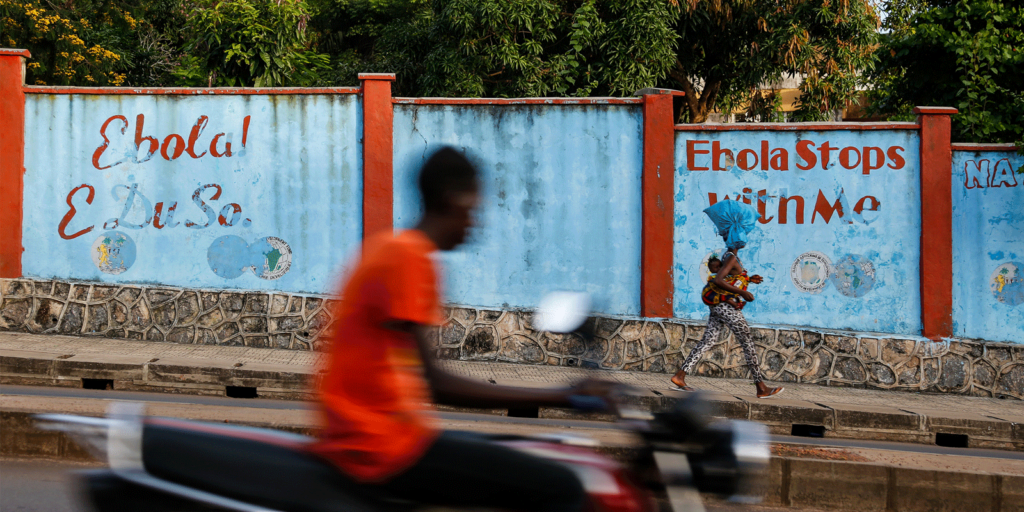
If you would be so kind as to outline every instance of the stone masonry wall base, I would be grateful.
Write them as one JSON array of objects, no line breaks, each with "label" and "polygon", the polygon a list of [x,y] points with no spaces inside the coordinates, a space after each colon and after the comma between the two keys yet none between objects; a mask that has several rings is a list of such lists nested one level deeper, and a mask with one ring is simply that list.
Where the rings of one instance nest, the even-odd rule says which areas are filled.
[{"label": "stone masonry wall base", "polygon": [[[331,326],[334,299],[300,294],[189,289],[139,285],[124,285],[56,280],[0,279],[0,331],[108,337],[165,342],[313,350],[319,347],[317,336]],[[752,331],[763,371],[770,381],[930,392],[1024,399],[1024,346],[953,339],[939,342],[918,338],[788,327],[753,327]],[[490,361],[665,373],[674,373],[704,333],[704,322],[661,319],[594,317],[582,329],[592,335],[542,333],[532,327],[530,311],[485,309],[455,306],[446,309],[446,321],[434,333],[439,359]],[[694,374],[713,377],[744,378],[749,376],[741,348],[727,329],[717,345],[705,355]]]}]

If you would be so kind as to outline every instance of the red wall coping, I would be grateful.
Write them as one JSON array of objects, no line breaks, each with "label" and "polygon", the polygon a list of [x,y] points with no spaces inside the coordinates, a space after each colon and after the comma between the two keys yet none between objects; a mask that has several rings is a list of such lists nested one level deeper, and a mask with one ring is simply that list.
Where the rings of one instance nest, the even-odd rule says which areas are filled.
[{"label": "red wall coping", "polygon": [[359,80],[375,80],[396,81],[396,74],[392,73],[359,73],[357,76]]},{"label": "red wall coping", "polygon": [[393,98],[393,104],[412,105],[599,105],[603,104],[612,105],[643,105],[643,98],[623,98],[607,97],[585,98],[410,98]]},{"label": "red wall coping", "polygon": [[1017,146],[1013,143],[952,143],[951,147],[953,151],[1017,151]]},{"label": "red wall coping", "polygon": [[31,56],[30,51],[23,49],[14,49],[0,48],[0,55],[5,56],[12,56],[10,55],[18,56],[22,56],[26,58],[30,58]]},{"label": "red wall coping", "polygon": [[958,113],[958,109],[951,107],[925,106],[918,106],[913,109],[913,114],[927,114],[954,115]]},{"label": "red wall coping", "polygon": [[44,86],[24,86],[24,94],[81,94],[104,95],[289,95],[312,94],[359,94],[363,90],[359,87],[300,88],[296,87],[266,88],[246,88],[238,87],[216,88],[195,88],[179,87],[157,88],[111,87]]},{"label": "red wall coping", "polygon": [[872,123],[847,122],[849,123],[739,123],[717,124],[675,124],[675,130],[692,132],[707,131],[834,131],[839,130],[862,131],[889,130],[920,130],[920,123],[902,122]]}]

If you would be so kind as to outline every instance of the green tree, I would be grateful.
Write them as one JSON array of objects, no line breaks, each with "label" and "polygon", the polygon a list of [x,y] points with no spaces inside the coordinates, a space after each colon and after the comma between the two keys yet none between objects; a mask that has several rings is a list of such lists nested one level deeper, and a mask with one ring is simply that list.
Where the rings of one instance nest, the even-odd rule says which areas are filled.
[{"label": "green tree", "polygon": [[771,91],[761,91],[762,85],[778,81],[787,76],[803,77],[800,87],[802,94],[794,120],[820,120],[828,118],[856,95],[861,73],[871,68],[876,59],[878,18],[869,0],[721,0],[715,1],[685,0],[680,3],[681,15],[675,27],[680,39],[678,51],[664,86],[681,89],[686,93],[683,120],[702,123],[714,110],[727,110],[746,105],[753,117],[765,117],[778,102]]},{"label": "green tree", "polygon": [[676,36],[671,28],[678,12],[665,0],[433,0],[433,17],[429,32],[432,44],[423,61],[423,72],[419,79],[420,90],[427,95],[466,96],[547,96],[628,95],[639,89],[652,86],[665,75],[673,60]]},{"label": "green tree", "polygon": [[321,71],[327,67],[329,58],[311,48],[311,42],[306,29],[311,12],[304,0],[195,0],[186,4],[186,22],[185,26],[186,54],[174,72],[182,86],[306,86],[317,82]]},{"label": "green tree", "polygon": [[886,34],[900,36],[906,35],[911,29],[911,21],[915,15],[928,9],[933,2],[930,0],[882,0],[877,3],[878,9],[885,14],[881,24],[882,32]]},{"label": "green tree", "polygon": [[314,24],[321,30],[320,48],[331,48],[332,58],[343,75],[334,75],[345,81],[354,80],[354,66],[361,70],[398,73],[397,89],[403,94],[426,96],[545,96],[628,95],[641,88],[655,85],[665,74],[674,57],[673,21],[678,13],[670,0],[351,0],[319,0],[326,3]]},{"label": "green tree", "polygon": [[879,64],[874,74],[877,86],[873,99],[875,110],[901,118],[910,116],[914,105],[955,106],[960,112],[952,118],[952,140],[960,142],[1015,142],[1024,146],[1024,14],[1024,7],[1018,2],[973,0],[969,1],[934,1],[911,12],[902,30],[895,30],[886,39]]},{"label": "green tree", "polygon": [[358,85],[357,74],[368,72],[396,73],[395,94],[414,95],[418,93],[417,79],[422,70],[422,60],[429,49],[429,29],[433,18],[429,0],[308,0],[316,13],[309,22],[310,29],[316,32],[315,49],[330,56],[330,68],[321,73],[319,85]]},{"label": "green tree", "polygon": [[185,25],[185,9],[181,0],[146,0],[139,2],[130,2],[135,8],[134,14],[138,21],[136,27],[120,47],[123,48],[123,59],[127,73],[126,85],[141,87],[154,87],[175,85],[176,81],[173,71],[177,69],[184,54],[185,39],[183,29]]}]

